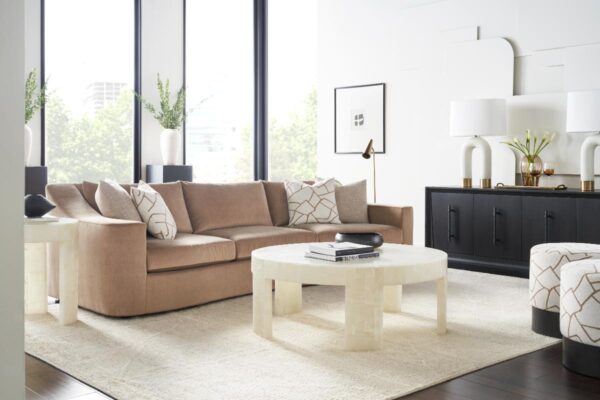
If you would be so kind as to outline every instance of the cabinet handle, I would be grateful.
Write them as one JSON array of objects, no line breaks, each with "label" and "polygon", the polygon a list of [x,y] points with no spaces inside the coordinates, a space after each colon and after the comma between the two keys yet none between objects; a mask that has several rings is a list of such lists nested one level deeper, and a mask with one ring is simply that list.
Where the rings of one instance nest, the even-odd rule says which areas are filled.
[{"label": "cabinet handle", "polygon": [[453,221],[452,215],[454,214],[456,210],[450,205],[448,205],[448,241],[450,242],[455,236],[452,229]]},{"label": "cabinet handle", "polygon": [[544,213],[545,223],[544,242],[547,243],[550,241],[549,234],[549,220],[551,220],[553,219],[553,215],[552,214],[549,210],[545,210]]},{"label": "cabinet handle", "polygon": [[494,246],[501,241],[498,237],[497,232],[497,217],[502,215],[498,208],[494,207],[493,210],[493,236],[492,240]]}]

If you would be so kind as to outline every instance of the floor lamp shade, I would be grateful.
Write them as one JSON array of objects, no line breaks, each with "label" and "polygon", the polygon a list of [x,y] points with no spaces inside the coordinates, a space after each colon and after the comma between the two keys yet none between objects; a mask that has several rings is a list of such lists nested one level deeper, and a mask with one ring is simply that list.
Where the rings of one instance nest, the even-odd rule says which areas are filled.
[{"label": "floor lamp shade", "polygon": [[461,160],[461,166],[463,181],[463,187],[472,187],[472,154],[474,149],[480,149],[482,153],[482,170],[481,187],[486,188],[491,187],[491,149],[489,144],[479,136],[506,136],[506,101],[502,99],[473,99],[471,100],[458,100],[450,102],[450,127],[449,132],[451,137],[472,137],[463,145]]},{"label": "floor lamp shade", "polygon": [[[596,133],[600,132],[600,90],[582,91],[568,93],[567,102],[567,122],[566,131],[569,133]],[[593,135],[585,139],[581,148],[580,161],[581,187],[582,191],[594,191],[594,154],[595,150],[600,144],[600,135]]]}]

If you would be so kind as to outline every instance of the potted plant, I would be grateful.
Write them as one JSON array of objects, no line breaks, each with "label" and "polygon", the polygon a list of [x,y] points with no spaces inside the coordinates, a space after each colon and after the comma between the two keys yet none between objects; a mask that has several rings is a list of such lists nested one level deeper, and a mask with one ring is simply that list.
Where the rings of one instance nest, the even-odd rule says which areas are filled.
[{"label": "potted plant", "polygon": [[160,138],[161,153],[164,165],[176,165],[178,152],[181,145],[181,130],[185,117],[185,89],[183,86],[175,93],[175,101],[171,106],[171,100],[170,83],[168,79],[163,82],[157,73],[157,84],[160,100],[160,107],[159,111],[155,106],[144,99],[140,94],[136,93],[136,97],[141,101],[147,111],[150,112],[163,128]]},{"label": "potted plant", "polygon": [[550,135],[547,131],[540,138],[536,135],[531,135],[531,131],[528,129],[525,134],[525,141],[521,142],[516,136],[511,142],[502,142],[522,154],[520,164],[522,179],[522,184],[525,186],[538,186],[540,177],[543,170],[543,162],[539,156],[542,151],[554,140],[555,134]]},{"label": "potted plant", "polygon": [[37,91],[37,74],[35,69],[29,73],[25,83],[25,105],[24,109],[25,111],[24,142],[24,152],[25,165],[27,166],[31,165],[32,132],[28,124],[38,110],[44,106],[46,102],[46,83],[42,84]]}]

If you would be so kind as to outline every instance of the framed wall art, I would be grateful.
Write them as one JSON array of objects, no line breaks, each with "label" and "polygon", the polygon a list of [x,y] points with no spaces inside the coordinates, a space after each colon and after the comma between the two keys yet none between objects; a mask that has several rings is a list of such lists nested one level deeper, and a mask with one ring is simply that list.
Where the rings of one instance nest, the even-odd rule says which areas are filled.
[{"label": "framed wall art", "polygon": [[334,150],[336,154],[354,154],[363,152],[370,139],[373,139],[373,146],[376,154],[385,153],[385,83],[340,87],[334,89]]}]

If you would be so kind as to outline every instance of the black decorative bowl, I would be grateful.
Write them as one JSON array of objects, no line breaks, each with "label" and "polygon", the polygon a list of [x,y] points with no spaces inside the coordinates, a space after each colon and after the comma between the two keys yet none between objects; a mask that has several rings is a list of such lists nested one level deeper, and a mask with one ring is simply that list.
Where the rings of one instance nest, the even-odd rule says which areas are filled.
[{"label": "black decorative bowl", "polygon": [[354,233],[348,232],[350,233],[337,233],[335,237],[335,242],[348,242],[371,246],[375,248],[379,247],[384,244],[384,239],[382,235],[378,233],[374,232],[368,232]]},{"label": "black decorative bowl", "polygon": [[25,196],[24,201],[24,213],[26,217],[31,218],[37,218],[41,217],[56,207],[54,204],[47,200],[44,196],[37,194],[30,194]]}]

